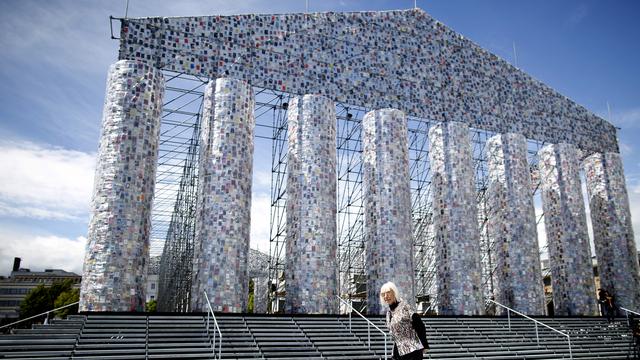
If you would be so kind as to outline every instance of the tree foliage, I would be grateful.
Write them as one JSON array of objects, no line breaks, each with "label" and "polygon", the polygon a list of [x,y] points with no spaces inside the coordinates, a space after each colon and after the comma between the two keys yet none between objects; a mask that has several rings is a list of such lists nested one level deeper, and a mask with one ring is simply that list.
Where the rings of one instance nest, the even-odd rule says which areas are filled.
[{"label": "tree foliage", "polygon": [[42,283],[35,288],[28,292],[25,298],[20,305],[20,314],[21,318],[27,318],[41,313],[49,310],[53,308],[53,301],[51,301],[49,294],[49,290]]},{"label": "tree foliage", "polygon": [[[71,289],[63,292],[58,296],[54,302],[54,307],[57,308],[67,305],[72,304],[79,301],[80,290],[76,288]],[[77,314],[78,310],[78,304],[62,309],[56,311],[54,316],[61,318],[66,318],[70,314]]]},{"label": "tree foliage", "polygon": [[247,311],[249,313],[253,313],[254,311],[254,283],[253,279],[250,279],[249,284],[249,289]]},{"label": "tree foliage", "polygon": [[156,312],[157,310],[157,302],[154,298],[154,300],[150,300],[150,301],[146,303],[146,311],[151,313],[152,312]]},{"label": "tree foliage", "polygon": [[[20,318],[26,318],[43,313],[58,307],[73,303],[79,299],[79,289],[72,289],[73,281],[69,280],[55,282],[50,286],[39,285],[28,293],[20,306]],[[56,313],[57,316],[65,316],[73,313],[77,313],[77,306],[63,309]]]}]

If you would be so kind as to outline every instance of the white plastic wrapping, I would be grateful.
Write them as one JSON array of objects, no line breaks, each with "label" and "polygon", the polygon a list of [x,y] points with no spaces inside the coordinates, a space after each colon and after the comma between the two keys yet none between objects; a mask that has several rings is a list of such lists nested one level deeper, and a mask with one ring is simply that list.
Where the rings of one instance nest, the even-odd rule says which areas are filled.
[{"label": "white plastic wrapping", "polygon": [[362,122],[363,160],[364,233],[366,253],[367,285],[367,313],[372,314],[382,314],[387,310],[381,306],[379,298],[381,286],[389,280],[396,284],[404,299],[414,299],[414,275],[409,163],[407,121],[404,113],[396,109],[381,109],[366,113]]},{"label": "white plastic wrapping", "polygon": [[580,315],[584,316],[597,314],[596,295],[584,204],[579,173],[580,167],[580,151],[571,144],[546,144],[539,152],[539,164],[545,227],[549,252],[554,305],[554,315]]},{"label": "white plastic wrapping", "polygon": [[431,164],[432,178],[433,210],[435,235],[437,300],[439,314],[448,315],[480,315],[484,313],[484,306],[482,296],[480,236],[478,227],[475,180],[468,125],[458,122],[446,122],[432,127],[428,133],[431,144],[429,156]]},{"label": "white plastic wrapping", "polygon": [[[495,257],[495,301],[529,315],[545,315],[545,301],[537,235],[535,211],[531,189],[530,171],[527,161],[527,149],[526,139],[520,134],[509,133],[492,136],[486,143],[486,150],[488,165],[488,185],[486,196],[488,203],[488,213],[487,234],[493,246],[492,253]],[[497,313],[504,314],[504,309],[498,306]]]},{"label": "white plastic wrapping", "polygon": [[231,312],[245,312],[247,308],[248,284],[248,265],[251,213],[251,196],[255,123],[254,114],[255,102],[251,86],[244,81],[227,78],[220,78],[210,82],[205,89],[203,117],[201,125],[196,233],[194,247],[193,274],[191,299],[193,311],[207,311],[208,307],[204,295],[206,291],[214,311]]},{"label": "white plastic wrapping", "polygon": [[600,281],[600,287],[615,296],[616,306],[632,309],[640,309],[640,273],[627,192],[621,157],[618,153],[596,153],[586,158],[583,164],[585,171],[589,202]]},{"label": "white plastic wrapping", "polygon": [[149,242],[151,211],[154,189],[164,82],[161,72],[145,63],[139,61],[121,60],[111,66],[107,83],[106,97],[103,111],[102,128],[95,178],[80,298],[80,311],[144,311],[146,279],[149,254]]},{"label": "white plastic wrapping", "polygon": [[305,95],[291,99],[288,112],[287,199],[285,282],[286,293],[285,308],[288,313],[329,314],[337,313],[337,286],[336,189],[336,119],[334,103],[325,97],[316,95]]}]

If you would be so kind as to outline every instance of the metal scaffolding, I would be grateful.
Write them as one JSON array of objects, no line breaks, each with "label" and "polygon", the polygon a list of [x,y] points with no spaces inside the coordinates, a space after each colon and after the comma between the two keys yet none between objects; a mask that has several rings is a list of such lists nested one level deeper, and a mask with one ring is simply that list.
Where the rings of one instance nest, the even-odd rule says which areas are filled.
[{"label": "metal scaffolding", "polygon": [[[188,311],[191,286],[191,268],[194,242],[198,163],[198,132],[202,109],[203,88],[208,80],[182,74],[165,71],[166,91],[163,113],[155,196],[152,220],[151,256],[162,254],[159,278],[158,309],[162,311]],[[363,239],[363,217],[361,120],[368,109],[337,103],[336,107],[337,123],[337,231],[339,275],[339,290],[342,297],[350,299],[356,308],[362,309],[366,303],[365,245]],[[254,87],[255,96],[256,140],[270,142],[271,162],[269,253],[269,277],[271,285],[268,312],[281,312],[284,296],[284,267],[286,228],[287,124],[287,110],[291,94]],[[431,208],[431,172],[428,158],[429,146],[428,132],[434,121],[408,116],[408,133],[413,231],[416,299],[422,312],[435,311],[435,276],[434,235]],[[471,129],[470,136],[476,179],[479,230],[481,234],[484,294],[488,297],[492,295],[494,264],[492,247],[486,234],[487,217],[485,196],[487,177],[486,158],[484,151],[486,140],[494,134],[483,130]],[[537,152],[543,145],[539,142],[528,140],[530,165],[535,175]],[[539,180],[534,176],[533,196],[538,196]],[[256,147],[257,151],[266,151],[267,146]],[[538,214],[538,222],[542,221],[542,215]]]},{"label": "metal scaffolding", "polygon": [[195,233],[195,224],[197,199],[198,167],[198,145],[204,81],[195,77],[165,71],[166,89],[162,119],[155,196],[152,218],[151,247],[151,256],[157,255],[161,248],[158,291],[158,311],[184,312],[189,310],[190,302],[192,262]]},{"label": "metal scaffolding", "polygon": [[362,148],[361,135],[362,131],[361,120],[365,113],[363,109],[345,107],[339,104],[336,110],[337,122],[336,130],[337,144],[337,222],[339,283],[339,295],[352,300],[352,304],[357,308],[366,304],[366,289],[365,264],[363,229],[364,224],[363,209],[362,178]]}]

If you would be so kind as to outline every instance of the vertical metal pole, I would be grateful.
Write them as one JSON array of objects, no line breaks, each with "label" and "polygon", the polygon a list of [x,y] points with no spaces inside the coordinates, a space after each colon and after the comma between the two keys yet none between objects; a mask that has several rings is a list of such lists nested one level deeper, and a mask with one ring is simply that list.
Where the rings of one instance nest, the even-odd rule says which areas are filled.
[{"label": "vertical metal pole", "polygon": [[627,326],[630,327],[629,312],[625,310],[624,309],[626,316]]},{"label": "vertical metal pole", "polygon": [[539,346],[539,341],[538,328],[537,323],[533,323],[535,324],[536,337],[537,343]]},{"label": "vertical metal pole", "polygon": [[368,329],[368,341],[369,351],[371,348],[370,332],[370,326],[372,325],[368,324],[367,331]]},{"label": "vertical metal pole", "polygon": [[125,14],[124,18],[125,16],[125,20],[128,16],[129,0],[126,0]]},{"label": "vertical metal pole", "polygon": [[510,315],[510,310],[507,311],[508,317],[508,323],[509,331],[511,331]]},{"label": "vertical metal pole", "polygon": [[385,357],[384,355],[385,360],[387,360],[388,356],[387,345],[387,334],[384,334],[385,341],[385,345],[384,350],[385,348],[384,352],[385,350]]},{"label": "vertical metal pole", "polygon": [[352,311],[349,311],[349,329],[351,333],[352,331],[352,325],[351,323]]},{"label": "vertical metal pole", "polygon": [[572,354],[572,350],[570,341],[570,337],[569,336],[567,337],[569,346],[570,359],[573,359]]}]

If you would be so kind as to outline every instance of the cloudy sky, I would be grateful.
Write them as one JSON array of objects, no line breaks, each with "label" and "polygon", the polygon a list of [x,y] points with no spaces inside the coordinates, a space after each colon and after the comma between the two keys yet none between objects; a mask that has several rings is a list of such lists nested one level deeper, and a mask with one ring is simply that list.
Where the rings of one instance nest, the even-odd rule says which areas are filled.
[{"label": "cloudy sky", "polygon": [[[110,40],[109,15],[124,17],[126,0],[1,0],[0,5],[0,151],[0,276],[10,273],[13,256],[22,257],[24,266],[32,269],[61,268],[80,273],[89,216],[88,210],[91,193],[107,70],[110,64],[117,60],[117,40]],[[453,29],[509,62],[514,63],[526,72],[619,127],[619,139],[624,161],[636,238],[640,238],[640,123],[640,24],[636,19],[640,11],[640,2],[633,0],[545,0],[539,1],[479,0],[418,0],[418,6]],[[305,1],[266,0],[153,1],[129,0],[129,17],[305,12]],[[257,168],[253,205],[252,247],[268,251],[268,218],[256,215],[268,213],[268,174]],[[413,7],[413,0],[395,1],[369,0],[309,0],[309,11],[352,11],[405,9]]]}]

